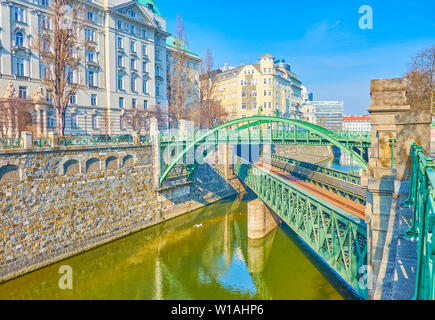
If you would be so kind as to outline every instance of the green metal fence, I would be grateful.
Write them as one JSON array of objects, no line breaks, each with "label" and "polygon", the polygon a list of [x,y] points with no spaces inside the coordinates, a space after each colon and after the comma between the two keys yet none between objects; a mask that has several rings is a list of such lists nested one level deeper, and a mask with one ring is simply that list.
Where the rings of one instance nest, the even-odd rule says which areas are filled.
[{"label": "green metal fence", "polygon": [[412,168],[411,171],[411,186],[409,196],[405,203],[409,205],[413,212],[413,219],[411,228],[405,233],[409,237],[418,237],[418,261],[416,273],[415,300],[435,300],[435,279],[434,275],[435,247],[435,242],[433,238],[435,231],[435,158],[425,156],[423,148],[413,143],[411,147]]},{"label": "green metal fence", "polygon": [[310,170],[331,176],[338,179],[360,185],[360,176],[356,174],[352,173],[324,167],[318,165],[289,158],[284,157],[274,154],[263,153],[261,156],[268,157],[299,166]]},{"label": "green metal fence", "polygon": [[341,209],[297,186],[261,168],[254,166],[239,157],[235,157],[234,173],[250,188],[294,231],[313,249],[348,283],[364,298],[367,299],[367,288],[359,283],[364,273],[360,272],[367,263],[367,230],[365,222]]},{"label": "green metal fence", "polygon": [[0,149],[13,149],[22,148],[21,138],[0,138]]}]

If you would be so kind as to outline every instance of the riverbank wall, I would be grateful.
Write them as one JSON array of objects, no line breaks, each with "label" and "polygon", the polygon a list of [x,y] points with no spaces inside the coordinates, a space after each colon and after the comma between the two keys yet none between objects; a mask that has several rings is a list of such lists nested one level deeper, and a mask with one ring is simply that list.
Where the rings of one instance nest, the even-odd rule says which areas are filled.
[{"label": "riverbank wall", "polygon": [[153,162],[153,149],[151,145],[124,146],[84,147],[64,147],[12,150],[0,150],[0,283],[29,272],[173,218],[237,194],[242,188],[237,178],[225,179],[217,168],[207,162],[201,165],[191,174],[191,182],[159,191],[155,190],[155,182]]}]

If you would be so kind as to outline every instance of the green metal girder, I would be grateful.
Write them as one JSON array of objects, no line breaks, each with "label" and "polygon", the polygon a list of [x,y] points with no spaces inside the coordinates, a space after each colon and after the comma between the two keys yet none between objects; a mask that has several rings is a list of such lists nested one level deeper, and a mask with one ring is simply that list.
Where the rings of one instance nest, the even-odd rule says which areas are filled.
[{"label": "green metal girder", "polygon": [[324,200],[295,185],[291,184],[286,180],[263,169],[252,165],[239,157],[235,157],[234,173],[251,189],[294,231],[314,250],[348,283],[364,298],[368,299],[368,293],[366,288],[360,285],[360,281],[363,276],[360,272],[361,268],[367,264],[367,227],[364,221],[354,216]]},{"label": "green metal girder", "polygon": [[322,138],[331,142],[331,144],[336,146],[349,155],[365,170],[367,169],[367,164],[364,159],[363,156],[354,151],[353,148],[340,141],[335,135],[335,134],[328,130],[319,126],[299,120],[275,117],[267,116],[255,116],[246,118],[236,119],[220,125],[197,137],[193,142],[189,143],[183,151],[175,157],[175,159],[166,167],[159,180],[161,186],[175,165],[185,156],[187,152],[198,144],[200,144],[211,135],[215,134],[221,130],[236,125],[244,123],[247,129],[260,124],[270,123],[268,124],[276,123],[287,124],[307,130],[316,134]]}]

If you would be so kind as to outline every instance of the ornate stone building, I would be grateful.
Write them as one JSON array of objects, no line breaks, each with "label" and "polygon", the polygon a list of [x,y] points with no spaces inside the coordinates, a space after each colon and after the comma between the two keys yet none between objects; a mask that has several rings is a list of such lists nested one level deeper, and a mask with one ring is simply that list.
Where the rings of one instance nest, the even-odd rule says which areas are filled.
[{"label": "ornate stone building", "polygon": [[[71,135],[110,134],[115,135],[132,133],[122,118],[128,109],[148,109],[158,105],[163,112],[167,109],[166,38],[170,35],[166,31],[166,21],[161,15],[153,0],[135,0],[131,1],[119,0],[78,0],[86,9],[86,27],[81,32],[81,38],[94,45],[83,49],[84,58],[77,73],[73,77],[82,87],[75,96],[71,97],[66,116],[66,125],[65,134]],[[50,93],[41,85],[45,67],[41,62],[39,55],[31,46],[41,28],[51,28],[50,11],[50,0],[2,0],[0,8],[0,96],[4,96],[11,85],[19,98],[33,99],[35,103],[33,121],[37,128],[38,134],[43,135],[56,130],[56,111],[50,103]]]}]

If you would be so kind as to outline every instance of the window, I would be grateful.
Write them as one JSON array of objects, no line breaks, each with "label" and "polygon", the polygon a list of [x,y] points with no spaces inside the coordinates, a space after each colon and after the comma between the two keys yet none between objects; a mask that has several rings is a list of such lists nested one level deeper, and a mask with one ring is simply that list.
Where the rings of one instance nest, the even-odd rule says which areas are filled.
[{"label": "window", "polygon": [[49,1],[47,0],[41,0],[41,5],[44,6],[49,6]]},{"label": "window", "polygon": [[15,19],[18,23],[19,22],[25,23],[26,21],[26,12],[24,8],[20,7],[15,7],[15,14],[14,12]]},{"label": "window", "polygon": [[136,60],[133,58],[131,58],[130,63],[130,69],[132,70],[136,70]]},{"label": "window", "polygon": [[123,47],[123,39],[122,37],[118,37],[117,40],[117,46],[119,49],[123,49],[124,45]]},{"label": "window", "polygon": [[136,29],[134,25],[130,25],[130,32],[131,34],[135,34],[136,30]]},{"label": "window", "polygon": [[24,76],[25,75],[24,66],[24,60],[19,58],[16,61],[16,75],[20,76]]},{"label": "window", "polygon": [[91,70],[88,70],[87,73],[87,83],[89,86],[93,86],[97,85],[95,83],[95,72]]},{"label": "window", "polygon": [[117,23],[117,28],[118,30],[122,30],[122,21],[118,20]]},{"label": "window", "polygon": [[132,101],[132,108],[134,108],[134,110],[137,106],[137,102],[135,98],[133,98]]},{"label": "window", "polygon": [[118,67],[123,67],[123,59],[122,55],[118,55],[117,58],[117,63]]},{"label": "window", "polygon": [[70,104],[75,105],[76,103],[76,94],[74,94],[70,96]]},{"label": "window", "polygon": [[142,56],[147,56],[147,48],[146,44],[142,44]]},{"label": "window", "polygon": [[44,30],[45,29],[51,30],[51,21],[50,17],[49,17],[45,15],[41,15],[41,26]]},{"label": "window", "polygon": [[242,103],[242,109],[246,109],[246,103]]},{"label": "window", "polygon": [[91,94],[91,104],[92,106],[96,106],[97,104],[97,98],[96,94]]},{"label": "window", "polygon": [[98,128],[98,119],[96,114],[93,114],[92,117],[92,128],[93,130],[97,130]]},{"label": "window", "polygon": [[156,60],[160,60],[160,51],[158,50],[156,50]]},{"label": "window", "polygon": [[143,61],[142,64],[143,73],[149,72],[148,71],[148,65],[146,61]]},{"label": "window", "polygon": [[135,41],[130,41],[130,51],[134,53],[136,52],[136,48]]},{"label": "window", "polygon": [[142,37],[145,38],[147,37],[147,32],[144,28],[142,31]]},{"label": "window", "polygon": [[160,75],[160,66],[158,65],[156,65],[156,76],[159,77]]},{"label": "window", "polygon": [[131,90],[132,92],[136,92],[136,78],[133,78],[132,76],[131,81]]},{"label": "window", "polygon": [[143,82],[143,92],[144,94],[148,94],[148,80],[144,79]]},{"label": "window", "polygon": [[56,128],[56,120],[55,116],[53,112],[48,112],[47,115],[47,127],[53,129],[51,128]]},{"label": "window", "polygon": [[147,110],[148,108],[148,101],[146,100],[144,100],[144,109]]},{"label": "window", "polygon": [[128,12],[129,16],[135,18],[136,16],[136,12],[132,10],[129,10]]},{"label": "window", "polygon": [[19,86],[19,98],[22,99],[27,99],[27,87],[23,86]]},{"label": "window", "polygon": [[124,98],[123,97],[119,97],[119,108],[124,108]]},{"label": "window", "polygon": [[71,114],[71,128],[76,129],[78,128],[77,115],[78,114]]},{"label": "window", "polygon": [[118,75],[118,79],[117,81],[118,85],[118,89],[120,90],[124,90],[124,84],[123,77],[122,75]]},{"label": "window", "polygon": [[19,32],[16,32],[15,37],[15,45],[18,46],[22,46],[20,47],[24,46],[24,37],[22,32],[21,31],[17,31]]},{"label": "window", "polygon": [[120,119],[120,128],[121,130],[125,130],[125,120],[123,116],[121,116]]},{"label": "window", "polygon": [[96,21],[94,21],[95,17],[95,16],[93,12],[88,11],[87,13],[87,17],[88,21],[94,22]]},{"label": "window", "polygon": [[160,96],[160,84],[158,83],[156,83],[156,96]]},{"label": "window", "polygon": [[91,62],[95,62],[95,51],[91,50],[89,50],[88,53],[88,61]]},{"label": "window", "polygon": [[86,28],[85,31],[85,36],[86,40],[94,42],[96,41],[96,31],[93,29]]},{"label": "window", "polygon": [[242,97],[246,97],[246,92],[244,91],[242,91]]}]

